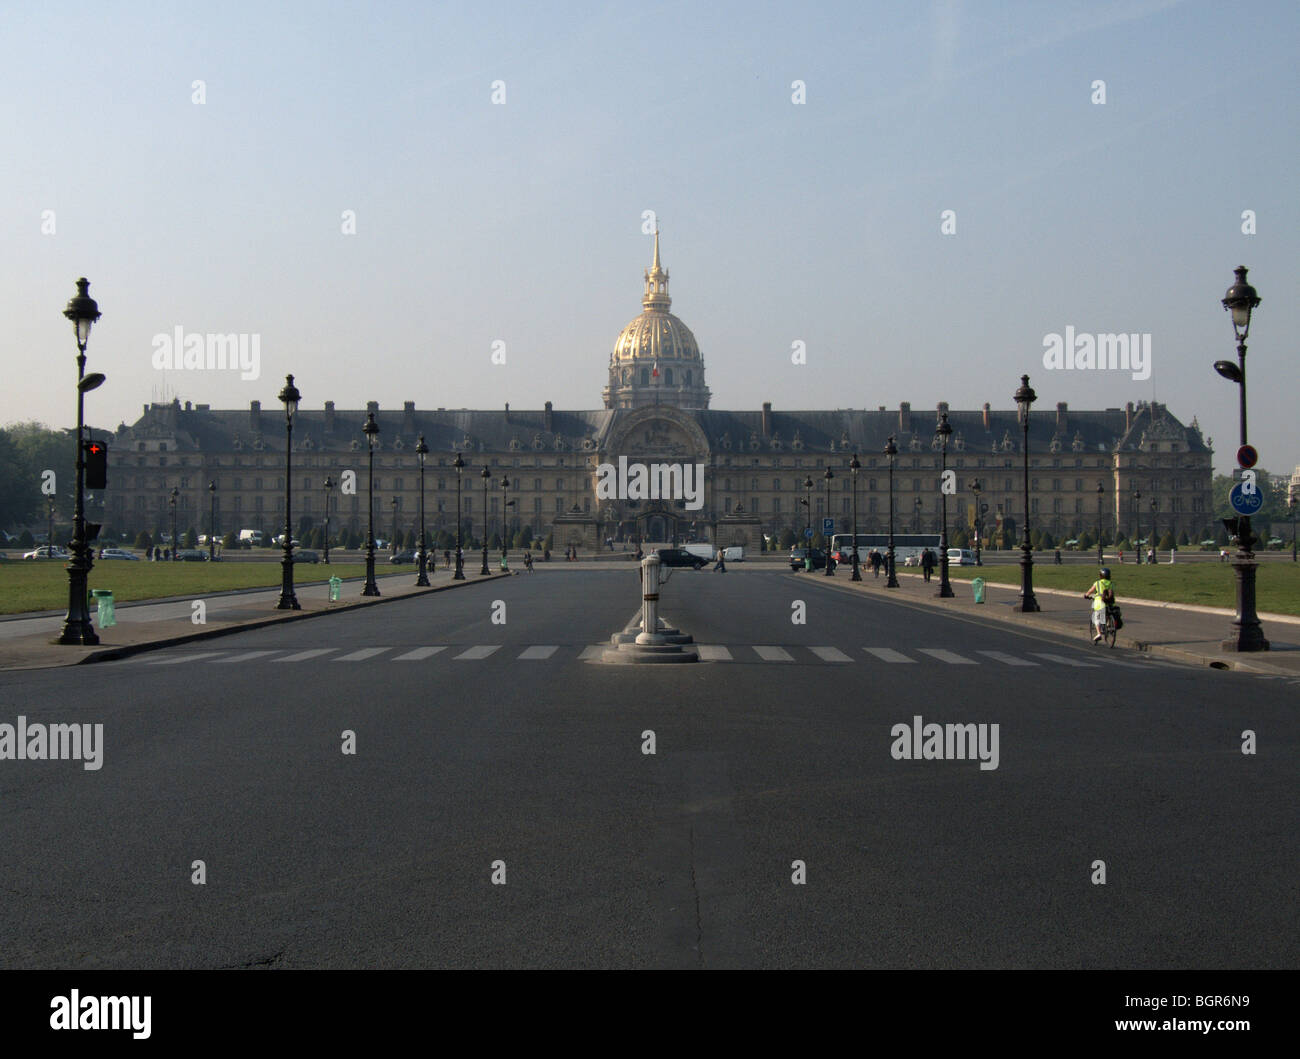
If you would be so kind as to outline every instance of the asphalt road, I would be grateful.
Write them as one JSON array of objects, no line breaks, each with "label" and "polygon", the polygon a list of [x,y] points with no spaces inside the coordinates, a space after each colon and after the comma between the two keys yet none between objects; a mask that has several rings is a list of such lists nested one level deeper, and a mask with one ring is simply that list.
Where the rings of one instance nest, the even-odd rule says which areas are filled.
[{"label": "asphalt road", "polygon": [[[103,768],[90,772],[74,761],[0,761],[0,967],[707,967],[746,966],[1199,968],[1296,967],[1300,947],[1294,877],[1300,846],[1295,764],[1300,744],[1295,681],[1187,668],[952,618],[785,571],[733,566],[726,575],[676,570],[662,592],[664,616],[694,635],[712,661],[680,666],[607,666],[587,659],[634,615],[640,592],[632,569],[556,569],[90,666],[0,674],[0,722],[103,722]],[[924,722],[999,725],[997,768],[971,760],[894,760],[892,726]],[[1256,732],[1258,754],[1241,753],[1243,729]],[[206,863],[206,884],[191,883],[193,861]],[[344,730],[355,732],[356,754],[341,753]],[[794,860],[805,862],[806,883],[793,884]],[[643,754],[644,732],[654,731],[656,754]],[[1094,884],[1095,861],[1105,861],[1106,884]],[[504,862],[505,884],[492,884],[495,861]],[[807,623],[791,622],[802,599]]]}]

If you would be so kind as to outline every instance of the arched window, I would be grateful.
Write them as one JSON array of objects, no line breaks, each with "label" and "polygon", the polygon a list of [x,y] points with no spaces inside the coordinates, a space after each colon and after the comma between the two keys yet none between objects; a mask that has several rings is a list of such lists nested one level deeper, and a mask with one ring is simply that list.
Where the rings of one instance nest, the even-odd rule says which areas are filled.
[{"label": "arched window", "polygon": [[673,386],[673,373],[671,368],[667,368],[665,371],[665,385],[670,387]]}]

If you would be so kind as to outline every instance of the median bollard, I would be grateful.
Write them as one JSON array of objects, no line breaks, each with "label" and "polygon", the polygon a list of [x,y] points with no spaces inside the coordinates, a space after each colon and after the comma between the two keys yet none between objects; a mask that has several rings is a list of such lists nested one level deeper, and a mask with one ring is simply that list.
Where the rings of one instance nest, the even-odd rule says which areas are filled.
[{"label": "median bollard", "polygon": [[116,624],[115,615],[115,601],[112,592],[108,590],[93,590],[92,594],[97,602],[98,624],[100,628],[106,628]]},{"label": "median bollard", "polygon": [[339,601],[341,597],[342,578],[333,575],[329,580],[329,601],[334,602]]},{"label": "median bollard", "polygon": [[974,600],[976,604],[983,604],[985,601],[985,579],[977,577],[972,580],[972,586],[974,594]]}]

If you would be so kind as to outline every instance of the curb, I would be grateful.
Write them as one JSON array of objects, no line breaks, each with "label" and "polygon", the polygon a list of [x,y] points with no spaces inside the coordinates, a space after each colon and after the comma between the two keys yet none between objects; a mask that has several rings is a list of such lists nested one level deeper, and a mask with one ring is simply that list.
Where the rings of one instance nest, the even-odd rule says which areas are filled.
[{"label": "curb", "polygon": [[[512,571],[508,573],[497,572],[471,581],[467,579],[461,587],[452,583],[386,597],[366,598],[347,603],[341,603],[328,609],[300,612],[289,612],[266,618],[164,639],[104,648],[97,650],[75,662],[68,662],[63,665],[83,665],[115,660],[150,651],[291,622],[304,620],[407,599],[417,598],[475,584],[480,584],[516,575]],[[59,664],[29,668],[63,668]],[[23,667],[14,667],[11,671],[18,671]]]}]

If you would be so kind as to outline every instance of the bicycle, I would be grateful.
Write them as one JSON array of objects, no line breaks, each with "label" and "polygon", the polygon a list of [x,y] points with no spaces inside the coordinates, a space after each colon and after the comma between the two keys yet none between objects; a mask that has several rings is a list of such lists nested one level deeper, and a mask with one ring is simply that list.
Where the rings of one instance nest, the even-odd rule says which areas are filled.
[{"label": "bicycle", "polygon": [[1113,649],[1117,639],[1117,630],[1113,606],[1105,606],[1105,622],[1100,626],[1096,626],[1090,614],[1088,622],[1088,635],[1091,640],[1095,637],[1099,627],[1102,637],[1102,642]]}]

